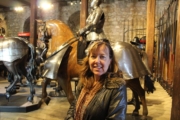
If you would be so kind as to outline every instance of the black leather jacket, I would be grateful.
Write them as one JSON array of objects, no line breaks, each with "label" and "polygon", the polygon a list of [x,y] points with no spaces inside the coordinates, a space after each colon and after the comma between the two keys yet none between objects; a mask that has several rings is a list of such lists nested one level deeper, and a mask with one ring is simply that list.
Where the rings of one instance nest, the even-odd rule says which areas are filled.
[{"label": "black leather jacket", "polygon": [[[124,83],[121,78],[116,78],[118,79],[112,82],[109,79],[100,91],[98,91],[92,100],[89,104],[86,109],[85,116],[84,114],[83,120],[125,120],[126,115],[127,103],[127,98],[126,87]],[[75,107],[75,103],[72,103],[68,111],[67,116],[65,119],[66,120],[73,120]]]}]

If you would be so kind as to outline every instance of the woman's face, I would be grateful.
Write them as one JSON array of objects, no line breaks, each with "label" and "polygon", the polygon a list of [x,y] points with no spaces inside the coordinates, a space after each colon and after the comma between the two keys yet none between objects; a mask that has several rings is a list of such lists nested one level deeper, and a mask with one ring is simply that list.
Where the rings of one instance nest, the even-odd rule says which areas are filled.
[{"label": "woman's face", "polygon": [[89,63],[90,69],[93,73],[96,78],[96,76],[99,77],[105,73],[106,73],[108,69],[111,62],[111,60],[109,56],[110,56],[109,53],[109,49],[104,45],[102,45],[98,47],[96,51],[90,52],[89,59]]}]

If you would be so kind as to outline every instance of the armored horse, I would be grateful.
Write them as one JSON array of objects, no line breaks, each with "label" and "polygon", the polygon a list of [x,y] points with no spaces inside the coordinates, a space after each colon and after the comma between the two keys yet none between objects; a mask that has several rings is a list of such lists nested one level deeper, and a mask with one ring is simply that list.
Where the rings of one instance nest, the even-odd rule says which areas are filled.
[{"label": "armored horse", "polygon": [[[47,58],[44,63],[44,67],[42,77],[43,75],[44,79],[42,83],[42,99],[45,103],[47,98],[47,93],[46,88],[48,84],[52,79],[56,79],[59,83],[65,92],[67,96],[67,98],[70,104],[75,100],[75,98],[72,92],[71,83],[71,79],[74,77],[79,77],[79,75],[81,67],[82,66],[77,63],[77,42],[79,39],[75,37],[70,29],[66,24],[61,21],[57,20],[49,20],[45,22],[41,21],[42,22],[42,26],[39,32],[40,37],[38,38],[42,38],[42,40],[46,38],[51,38],[48,44],[50,45],[48,52],[53,52]],[[141,86],[139,79],[139,77],[149,74],[148,71],[143,63],[140,58],[138,53],[131,44],[124,42],[118,42],[113,44],[112,45],[116,56],[117,62],[118,60],[120,70],[122,70],[124,79],[126,79],[127,85],[135,94],[137,103],[133,112],[134,115],[137,115],[140,108],[138,97],[139,96],[141,100],[143,108],[143,119],[146,119],[148,112],[145,96],[145,91]],[[147,87],[149,91],[153,92],[153,91],[149,86],[147,83]],[[148,82],[152,85],[153,83]]]},{"label": "armored horse", "polygon": [[2,64],[6,67],[8,71],[13,77],[10,82],[10,85],[6,88],[6,92],[5,94],[7,99],[9,100],[9,99],[12,94],[13,89],[14,91],[15,85],[19,82],[21,82],[21,75],[24,75],[28,81],[29,83],[30,90],[30,94],[27,99],[28,101],[32,102],[35,92],[35,90],[33,86],[34,79],[33,75],[34,67],[34,57],[35,53],[34,52],[35,50],[33,45],[31,44],[25,39],[18,37],[14,37],[10,38],[4,38],[0,39],[0,62],[1,66]]}]

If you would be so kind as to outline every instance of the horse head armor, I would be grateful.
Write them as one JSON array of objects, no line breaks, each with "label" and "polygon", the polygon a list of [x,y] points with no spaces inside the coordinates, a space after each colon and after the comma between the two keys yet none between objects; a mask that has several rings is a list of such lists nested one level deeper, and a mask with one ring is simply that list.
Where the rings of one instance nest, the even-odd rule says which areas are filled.
[{"label": "horse head armor", "polygon": [[48,31],[47,29],[46,22],[44,21],[38,20],[40,21],[37,20],[39,24],[38,31],[38,39],[45,42],[46,40],[47,42],[49,38],[50,40],[51,36]]}]

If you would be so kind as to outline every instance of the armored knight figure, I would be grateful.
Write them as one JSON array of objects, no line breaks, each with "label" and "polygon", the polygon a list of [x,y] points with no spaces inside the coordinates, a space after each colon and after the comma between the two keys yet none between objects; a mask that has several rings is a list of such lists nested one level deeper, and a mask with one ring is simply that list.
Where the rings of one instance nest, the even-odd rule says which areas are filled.
[{"label": "armored knight figure", "polygon": [[[148,79],[149,79],[153,81],[152,78],[152,73],[148,65],[148,57],[145,51],[146,41],[146,36],[143,36],[143,37],[139,39],[138,37],[134,37],[134,39],[130,41],[130,42],[137,51],[138,52],[145,67],[148,72],[145,76],[145,83],[147,78]],[[134,104],[135,100],[134,102],[135,97],[134,99],[134,94],[133,92],[132,99],[127,103],[130,104]],[[153,89],[155,90],[155,88],[153,85],[152,88]]]},{"label": "armored knight figure", "polygon": [[103,27],[105,20],[105,18],[103,10],[99,7],[101,3],[101,0],[92,0],[91,5],[91,11],[86,21],[86,26],[78,31],[78,34],[82,36],[83,35],[85,35],[87,41],[90,41],[100,39],[106,38],[106,37],[103,31]]},{"label": "armored knight figure", "polygon": [[83,38],[83,40],[78,42],[78,60],[80,61],[85,57],[85,53],[84,52],[90,42],[96,40],[101,39],[105,39],[106,37],[103,31],[103,27],[105,20],[105,16],[103,10],[100,8],[101,0],[92,0],[90,5],[91,9],[90,13],[87,19],[86,20],[86,26],[80,29],[77,33],[78,36],[82,36]]},{"label": "armored knight figure", "polygon": [[146,46],[145,42],[146,44],[146,39],[144,35],[143,37],[139,39],[138,37],[133,37],[135,38],[131,41],[130,41],[133,46],[134,44],[134,46],[137,50],[138,51],[140,56],[141,56],[142,61],[144,64],[149,73],[150,76],[152,74],[150,69],[148,65],[148,57],[145,51],[145,46]]}]

